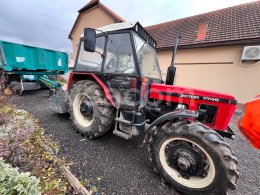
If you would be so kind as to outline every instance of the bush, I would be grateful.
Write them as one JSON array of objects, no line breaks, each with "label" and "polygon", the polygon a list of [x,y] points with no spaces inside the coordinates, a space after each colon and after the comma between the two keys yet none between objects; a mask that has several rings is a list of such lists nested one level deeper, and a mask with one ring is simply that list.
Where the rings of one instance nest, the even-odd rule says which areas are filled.
[{"label": "bush", "polygon": [[[14,166],[19,166],[22,162],[23,156],[26,156],[26,147],[24,144],[25,141],[29,139],[33,132],[33,128],[31,127],[33,122],[32,120],[28,119],[28,115],[20,110],[15,111],[7,106],[0,106],[0,157],[3,157],[6,161]],[[1,124],[1,112],[4,117],[4,125]]]},{"label": "bush", "polygon": [[39,181],[36,177],[32,176],[30,176],[30,173],[19,173],[17,169],[12,167],[8,164],[7,165],[1,157],[0,159],[0,194],[11,195],[15,194],[20,195],[28,194],[36,195],[40,195],[39,186],[38,188],[39,182]]},{"label": "bush", "polygon": [[[39,123],[26,112],[22,110],[18,110],[12,107],[5,104],[0,104],[0,115],[2,112],[5,118],[4,124],[0,125],[0,157],[3,157],[6,163],[10,163],[13,167],[19,167],[19,171],[24,172],[29,172],[40,180],[39,187],[42,194],[51,195],[65,194],[66,192],[70,192],[71,188],[69,184],[66,180],[60,169],[59,164],[65,164],[65,161],[63,159],[53,160],[52,154],[46,151],[45,147],[47,146],[51,148],[55,154],[58,152],[58,145],[49,138],[44,136],[44,129],[40,128]],[[1,184],[0,186],[0,195],[7,195],[1,191]],[[11,194],[16,195],[16,193]],[[31,193],[27,194],[31,195]]]}]

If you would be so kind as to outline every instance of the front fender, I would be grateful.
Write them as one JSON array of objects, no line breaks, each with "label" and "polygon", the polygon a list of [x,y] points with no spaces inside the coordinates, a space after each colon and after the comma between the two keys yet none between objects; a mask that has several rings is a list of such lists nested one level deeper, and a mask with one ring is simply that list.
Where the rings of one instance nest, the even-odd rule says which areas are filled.
[{"label": "front fender", "polygon": [[181,118],[185,119],[192,118],[197,118],[199,114],[197,111],[189,110],[180,110],[172,112],[163,115],[154,121],[146,131],[143,143],[146,143],[153,128],[154,127],[156,126],[165,124],[165,123],[174,119]]}]

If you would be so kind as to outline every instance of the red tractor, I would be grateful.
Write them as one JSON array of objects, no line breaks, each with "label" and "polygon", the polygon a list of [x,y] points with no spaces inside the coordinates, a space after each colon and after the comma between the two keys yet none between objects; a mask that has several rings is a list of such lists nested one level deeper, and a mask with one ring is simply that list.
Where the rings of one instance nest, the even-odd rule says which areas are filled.
[{"label": "red tractor", "polygon": [[[85,28],[84,35],[80,40],[79,47],[74,69],[70,74],[66,96],[58,92],[50,98],[52,102],[58,112],[63,113],[69,111],[76,130],[82,135],[88,138],[98,138],[113,128],[113,134],[126,139],[130,139],[135,136],[144,135],[144,142],[147,146],[151,161],[154,167],[155,172],[159,174],[163,181],[185,194],[225,194],[236,187],[236,182],[239,176],[237,159],[228,144],[224,141],[224,137],[232,138],[234,134],[228,125],[236,108],[237,101],[232,95],[203,90],[173,86],[176,68],[175,70],[173,57],[172,63],[168,69],[166,81],[163,82],[155,50],[156,43],[146,30],[138,23],[122,23],[109,25],[98,29]],[[175,44],[174,57],[176,53],[177,44]]]}]

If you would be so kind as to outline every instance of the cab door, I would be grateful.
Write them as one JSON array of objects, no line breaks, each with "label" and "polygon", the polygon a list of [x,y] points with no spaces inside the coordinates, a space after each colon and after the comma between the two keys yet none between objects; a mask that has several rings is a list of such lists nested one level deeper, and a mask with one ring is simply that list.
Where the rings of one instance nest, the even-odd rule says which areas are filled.
[{"label": "cab door", "polygon": [[108,38],[107,48],[106,53],[106,57],[103,69],[104,77],[107,83],[115,98],[117,105],[124,105],[135,106],[138,101],[137,86],[138,76],[137,76],[133,50],[131,42],[130,33],[122,33],[118,34],[110,34]]}]

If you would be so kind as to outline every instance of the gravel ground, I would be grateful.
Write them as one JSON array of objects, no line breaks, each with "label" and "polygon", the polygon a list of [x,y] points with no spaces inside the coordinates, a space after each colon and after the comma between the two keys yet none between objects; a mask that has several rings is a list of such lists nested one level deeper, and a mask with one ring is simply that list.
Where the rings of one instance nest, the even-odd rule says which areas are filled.
[{"label": "gravel ground", "polygon": [[[46,130],[46,134],[52,135],[53,139],[60,143],[60,154],[73,162],[72,172],[81,179],[88,178],[92,184],[96,186],[99,190],[100,194],[161,194],[178,194],[174,189],[162,184],[158,176],[155,174],[150,166],[145,148],[140,148],[142,141],[141,137],[128,141],[112,135],[111,132],[98,139],[92,140],[85,140],[78,134],[74,132],[73,126],[69,119],[69,115],[59,115],[50,110],[47,90],[37,90],[29,92],[22,96],[17,96],[9,100],[20,108],[24,109],[39,118],[42,125]],[[256,195],[260,194],[260,172],[259,168],[260,164],[260,153],[249,145],[246,140],[241,137],[234,124],[234,118],[231,124],[237,136],[235,140],[227,140],[236,154],[239,160],[240,176],[237,189],[230,194],[236,195]]]}]

